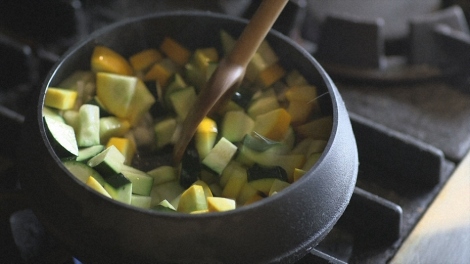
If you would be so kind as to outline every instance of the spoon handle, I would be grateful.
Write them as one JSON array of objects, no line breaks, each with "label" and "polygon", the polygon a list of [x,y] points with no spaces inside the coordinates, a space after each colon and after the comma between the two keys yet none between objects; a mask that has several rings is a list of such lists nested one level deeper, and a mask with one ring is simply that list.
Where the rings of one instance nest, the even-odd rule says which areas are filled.
[{"label": "spoon handle", "polygon": [[246,67],[264,39],[288,1],[289,0],[263,0],[248,24],[237,41],[233,49],[228,56],[228,60],[243,67]]}]

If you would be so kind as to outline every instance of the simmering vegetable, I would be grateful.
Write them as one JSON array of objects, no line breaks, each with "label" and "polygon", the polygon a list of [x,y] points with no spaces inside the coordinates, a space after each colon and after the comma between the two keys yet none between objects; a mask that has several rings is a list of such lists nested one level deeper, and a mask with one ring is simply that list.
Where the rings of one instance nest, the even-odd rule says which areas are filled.
[{"label": "simmering vegetable", "polygon": [[170,162],[172,146],[178,139],[182,122],[202,89],[217,66],[219,59],[231,49],[235,40],[224,30],[221,35],[222,52],[212,47],[201,47],[195,50],[190,50],[173,38],[165,37],[160,46],[140,51],[127,58],[105,46],[96,46],[90,58],[90,71],[78,71],[58,85],[47,89],[43,114],[50,142],[68,170],[91,189],[111,199],[138,207],[168,212],[195,213],[207,213],[233,210],[276,194],[300,179],[316,162],[325,148],[332,126],[332,116],[323,115],[316,100],[318,96],[316,87],[308,82],[296,69],[286,69],[266,40],[262,44],[249,65],[244,81],[239,89],[228,103],[214,111],[202,121],[179,166],[174,168]]}]

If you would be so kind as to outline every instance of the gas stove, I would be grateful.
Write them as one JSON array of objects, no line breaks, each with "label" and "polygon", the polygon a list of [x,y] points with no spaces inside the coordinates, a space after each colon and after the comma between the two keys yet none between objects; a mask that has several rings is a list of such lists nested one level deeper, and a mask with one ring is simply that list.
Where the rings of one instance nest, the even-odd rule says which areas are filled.
[{"label": "gas stove", "polygon": [[[470,82],[467,59],[470,54],[470,37],[466,18],[469,7],[457,1],[424,1],[406,12],[386,13],[377,12],[384,2],[355,0],[365,8],[335,6],[335,0],[325,4],[320,1],[290,1],[274,28],[294,39],[316,57],[331,76],[346,103],[357,142],[360,162],[358,180],[353,196],[345,212],[328,236],[298,263],[402,263],[413,255],[425,258],[428,244],[418,234],[431,216],[434,207],[449,191],[444,191],[458,176],[465,185],[469,165],[470,135]],[[0,54],[2,69],[0,77],[0,202],[0,263],[78,263],[70,253],[47,234],[30,209],[17,180],[14,150],[18,140],[30,92],[40,87],[47,73],[69,47],[92,32],[114,22],[131,17],[178,9],[196,9],[249,17],[259,1],[140,1],[138,5],[131,1],[49,0],[45,1],[7,0],[0,3]],[[441,253],[463,263],[470,257],[470,248],[460,246],[458,251]],[[467,244],[470,240],[470,216],[463,213],[464,230],[460,235]],[[387,4],[388,10],[407,8],[403,0]],[[464,203],[457,209],[470,211],[470,204]],[[469,192],[463,192],[465,200]]]}]

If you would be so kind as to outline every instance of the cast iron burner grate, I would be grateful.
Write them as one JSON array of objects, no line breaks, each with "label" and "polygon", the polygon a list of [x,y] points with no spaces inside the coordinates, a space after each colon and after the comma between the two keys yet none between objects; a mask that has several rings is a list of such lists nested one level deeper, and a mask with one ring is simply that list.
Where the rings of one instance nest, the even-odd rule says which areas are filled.
[{"label": "cast iron burner grate", "polygon": [[[327,69],[333,77],[347,105],[358,146],[360,163],[358,181],[350,203],[344,214],[328,236],[298,263],[385,263],[393,256],[470,147],[470,97],[466,75],[457,77],[451,83],[442,72],[442,65],[452,64],[452,75],[463,67],[448,50],[439,50],[448,60],[428,61],[426,56],[418,52],[423,44],[415,43],[417,52],[405,56],[405,61],[426,62],[427,67],[413,69],[420,73],[424,68],[427,78],[412,78],[412,83],[405,82],[414,76],[382,73],[397,61],[385,55],[380,32],[381,22],[367,23],[342,17],[333,17],[324,23],[316,55],[324,61],[326,66],[332,61],[335,65]],[[179,8],[228,12],[215,1],[152,1],[141,1],[138,7],[131,1],[50,0],[39,3],[23,0],[11,0],[0,3],[0,53],[2,69],[0,76],[0,180],[0,263],[75,263],[69,253],[49,237],[30,210],[17,182],[15,158],[12,151],[16,146],[29,94],[33,89],[39,89],[49,70],[67,48],[96,29],[127,17]],[[469,48],[458,6],[415,20],[416,33],[437,38],[444,43],[452,43],[462,49]],[[337,51],[325,49],[341,32],[342,25],[348,25],[350,32],[365,30],[361,40],[377,46],[354,58],[334,57]],[[298,39],[298,32],[292,29],[301,17],[305,29],[312,25],[305,14],[304,1],[291,1],[288,13],[283,13],[284,21],[293,23],[286,27],[284,22],[280,30]],[[436,114],[441,108],[452,109],[456,104],[460,107],[445,117]],[[438,77],[438,85],[427,82],[428,77]],[[357,66],[353,63],[362,58],[367,64]],[[441,21],[457,21],[461,28]],[[403,55],[396,65],[403,65]],[[441,45],[432,49],[442,49]],[[251,10],[248,6],[246,14]]]}]

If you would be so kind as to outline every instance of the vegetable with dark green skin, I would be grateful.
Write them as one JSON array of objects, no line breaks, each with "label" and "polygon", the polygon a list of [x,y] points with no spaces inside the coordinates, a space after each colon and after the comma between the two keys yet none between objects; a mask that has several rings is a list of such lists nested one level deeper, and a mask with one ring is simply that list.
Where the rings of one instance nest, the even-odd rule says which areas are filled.
[{"label": "vegetable with dark green skin", "polygon": [[181,169],[179,179],[180,184],[183,188],[187,188],[197,181],[201,172],[202,168],[200,161],[199,155],[194,145],[194,141],[191,141],[183,156],[181,164]]},{"label": "vegetable with dark green skin", "polygon": [[286,182],[288,181],[288,177],[286,172],[283,168],[279,166],[269,167],[265,167],[258,165],[260,164],[256,164],[247,169],[247,178],[248,182],[251,181],[266,178],[275,178]]}]

